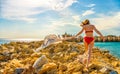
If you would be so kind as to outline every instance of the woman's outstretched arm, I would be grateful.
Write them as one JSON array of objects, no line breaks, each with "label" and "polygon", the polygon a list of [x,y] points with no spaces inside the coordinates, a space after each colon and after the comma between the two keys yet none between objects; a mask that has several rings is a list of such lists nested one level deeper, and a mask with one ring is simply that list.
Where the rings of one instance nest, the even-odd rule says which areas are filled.
[{"label": "woman's outstretched arm", "polygon": [[104,39],[104,37],[99,30],[98,31],[94,25],[94,30],[96,33],[100,35],[100,37],[104,40],[102,41],[106,41]]},{"label": "woman's outstretched arm", "polygon": [[76,37],[81,34],[84,30],[84,28],[81,28],[83,29],[74,36]]}]

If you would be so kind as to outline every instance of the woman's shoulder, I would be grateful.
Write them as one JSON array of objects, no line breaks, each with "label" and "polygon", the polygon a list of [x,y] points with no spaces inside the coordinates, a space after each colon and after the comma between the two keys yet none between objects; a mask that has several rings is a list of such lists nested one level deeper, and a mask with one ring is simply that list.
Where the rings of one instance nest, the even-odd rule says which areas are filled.
[{"label": "woman's shoulder", "polygon": [[93,24],[89,24],[91,26],[95,26]]},{"label": "woman's shoulder", "polygon": [[82,26],[83,28],[88,27],[96,27],[92,24],[88,24],[90,25],[86,25]]},{"label": "woman's shoulder", "polygon": [[91,27],[96,27],[92,24],[90,24]]}]

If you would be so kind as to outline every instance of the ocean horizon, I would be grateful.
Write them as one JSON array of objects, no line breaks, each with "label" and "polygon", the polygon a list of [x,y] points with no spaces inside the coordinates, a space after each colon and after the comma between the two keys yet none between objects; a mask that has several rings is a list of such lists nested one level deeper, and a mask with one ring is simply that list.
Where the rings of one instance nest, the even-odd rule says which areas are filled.
[{"label": "ocean horizon", "polygon": [[[120,58],[120,42],[95,42],[95,45],[94,46],[98,48],[100,48],[100,50],[106,50],[110,51],[110,54],[114,55],[116,57]],[[0,39],[0,45],[3,44],[9,43],[13,41],[14,42],[27,42],[36,41],[40,41],[44,39]],[[82,44],[82,42],[79,43]]]},{"label": "ocean horizon", "polygon": [[13,42],[27,42],[36,41],[40,41],[44,39],[35,39],[31,38],[27,39],[26,38],[16,39],[8,39],[0,38],[0,44],[3,44]]}]

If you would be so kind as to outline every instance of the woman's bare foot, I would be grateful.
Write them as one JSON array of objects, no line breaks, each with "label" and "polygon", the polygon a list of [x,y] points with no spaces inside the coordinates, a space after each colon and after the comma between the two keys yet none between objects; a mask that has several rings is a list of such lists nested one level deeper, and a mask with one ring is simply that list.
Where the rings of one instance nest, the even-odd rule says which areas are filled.
[{"label": "woman's bare foot", "polygon": [[77,60],[81,63],[85,65],[87,63],[87,59],[86,55],[79,55],[77,58]]}]

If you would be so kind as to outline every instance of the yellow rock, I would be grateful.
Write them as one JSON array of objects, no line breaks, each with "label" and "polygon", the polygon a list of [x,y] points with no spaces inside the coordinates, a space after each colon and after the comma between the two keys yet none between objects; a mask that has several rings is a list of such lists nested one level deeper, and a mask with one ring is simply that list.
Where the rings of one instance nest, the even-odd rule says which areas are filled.
[{"label": "yellow rock", "polygon": [[120,64],[116,61],[113,61],[112,64],[115,68],[116,67]]},{"label": "yellow rock", "polygon": [[[38,58],[43,55],[45,55],[47,58],[48,62],[39,67],[39,74],[47,73],[50,74],[81,74],[81,72],[88,72],[86,71],[85,70],[85,65],[81,63],[78,61],[76,61],[76,57],[81,54],[83,54],[85,50],[84,49],[84,45],[78,44],[74,42],[70,42],[64,41],[62,43],[54,44],[51,45],[42,50],[38,53],[34,53],[32,49],[35,49],[39,47],[42,43],[42,41],[34,41],[32,42],[12,42],[8,44],[0,45],[0,74],[14,74],[14,72],[16,69],[17,68],[25,68],[26,70],[26,72],[24,74],[36,73],[33,71],[35,70],[28,66],[31,65],[33,68],[33,65]],[[90,73],[88,74],[96,74],[96,71],[98,71],[97,74],[104,74],[99,71],[103,68],[103,67],[109,65],[113,66],[114,69],[119,73],[120,73],[120,60],[114,57],[108,53],[108,51],[103,52],[97,48],[93,48],[91,62],[89,68]],[[107,72],[109,72],[108,70]]]},{"label": "yellow rock", "polygon": [[68,70],[67,69],[67,66],[61,64],[59,67],[59,70],[64,71]]},{"label": "yellow rock", "polygon": [[82,74],[82,72],[73,72],[75,73],[71,73],[74,74]]},{"label": "yellow rock", "polygon": [[58,66],[54,63],[46,63],[48,64],[44,64],[40,71],[39,70],[38,74],[42,74],[50,70],[58,68],[56,67]]},{"label": "yellow rock", "polygon": [[7,50],[9,49],[5,46],[2,46],[2,50]]},{"label": "yellow rock", "polygon": [[71,58],[72,57],[75,57],[78,53],[77,52],[74,52],[70,53]]},{"label": "yellow rock", "polygon": [[75,72],[82,71],[82,70],[84,66],[77,61],[76,60],[73,62],[69,63],[67,67],[68,67],[68,71],[71,72]]},{"label": "yellow rock", "polygon": [[59,70],[58,74],[63,74],[63,71],[61,70]]}]

